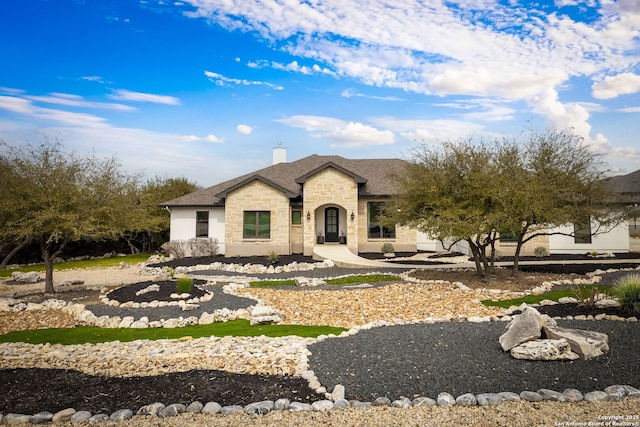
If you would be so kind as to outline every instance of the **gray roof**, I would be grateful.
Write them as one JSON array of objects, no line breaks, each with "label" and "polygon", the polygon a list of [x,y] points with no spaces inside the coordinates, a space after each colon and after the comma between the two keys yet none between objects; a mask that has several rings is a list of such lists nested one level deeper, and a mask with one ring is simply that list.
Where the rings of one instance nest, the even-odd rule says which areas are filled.
[{"label": "gray roof", "polygon": [[609,186],[610,191],[622,195],[622,200],[626,203],[640,203],[640,170],[628,174],[611,177],[606,180]]},{"label": "gray roof", "polygon": [[312,155],[290,163],[281,163],[271,166],[174,199],[161,204],[162,206],[175,207],[222,206],[227,193],[256,179],[266,183],[282,191],[290,198],[302,197],[302,185],[308,177],[328,167],[332,167],[353,177],[359,185],[359,195],[364,196],[387,196],[393,194],[393,186],[388,174],[400,170],[406,162],[402,159],[347,159],[340,156],[326,156]]}]

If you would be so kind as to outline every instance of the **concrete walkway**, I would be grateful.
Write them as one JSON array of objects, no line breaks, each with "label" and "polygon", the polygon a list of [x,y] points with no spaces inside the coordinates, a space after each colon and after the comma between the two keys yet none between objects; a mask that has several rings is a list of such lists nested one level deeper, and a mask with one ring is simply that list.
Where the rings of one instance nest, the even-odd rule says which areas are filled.
[{"label": "concrete walkway", "polygon": [[[376,268],[396,268],[406,270],[416,268],[451,268],[452,264],[435,265],[415,264],[417,265],[395,263],[368,259],[359,256],[350,251],[346,245],[335,244],[331,244],[315,245],[313,253],[315,258],[332,260],[336,266],[346,268],[361,268],[365,267]],[[458,267],[474,267],[474,263],[463,263],[461,264],[454,264]]]},{"label": "concrete walkway", "polygon": [[[334,244],[315,245],[313,253],[315,258],[324,260],[329,259],[333,261],[336,266],[346,268],[359,268],[368,267],[372,268],[425,269],[441,269],[450,268],[454,266],[458,268],[475,268],[475,264],[471,262],[453,264],[449,263],[437,264],[401,264],[376,260],[372,260],[358,256],[349,250],[346,245]],[[542,259],[539,261],[520,261],[518,265],[553,264],[595,264],[593,263],[610,264],[613,269],[616,264],[623,264],[637,263],[640,267],[640,259],[594,258],[596,259],[574,260],[546,260]],[[495,266],[511,267],[513,262],[496,262]]]}]

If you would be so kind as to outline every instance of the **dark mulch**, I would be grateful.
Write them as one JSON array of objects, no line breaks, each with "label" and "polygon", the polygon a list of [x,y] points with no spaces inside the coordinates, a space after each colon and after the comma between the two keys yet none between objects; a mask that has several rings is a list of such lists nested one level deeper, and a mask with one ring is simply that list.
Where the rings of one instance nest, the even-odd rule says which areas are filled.
[{"label": "dark mulch", "polygon": [[[149,265],[152,267],[169,267],[174,268],[180,266],[187,266],[206,265],[217,262],[240,264],[262,264],[264,265],[269,264],[268,256],[226,257],[222,255],[218,255],[213,257],[191,257],[173,260]],[[291,255],[280,255],[275,262],[270,263],[275,267],[287,265],[296,262],[300,263],[305,262],[311,263],[316,262],[312,257],[299,254]]]},{"label": "dark mulch", "polygon": [[306,380],[294,377],[237,374],[216,370],[194,370],[185,372],[143,377],[111,378],[89,375],[73,370],[45,369],[0,369],[0,413],[15,413],[34,414],[46,409],[54,413],[63,409],[70,408],[89,411],[93,413],[111,413],[120,409],[130,409],[136,412],[140,407],[157,401],[165,404],[180,403],[187,405],[194,401],[206,402],[215,401],[223,405],[245,405],[252,402],[282,398],[308,403],[324,398],[310,389]]},{"label": "dark mulch", "polygon": [[570,362],[517,360],[501,349],[498,340],[505,327],[502,322],[468,323],[444,323],[429,325],[409,325],[375,328],[344,338],[326,340],[309,346],[309,362],[320,382],[330,390],[337,384],[345,386],[347,399],[370,401],[382,395],[392,399],[420,395],[435,398],[441,392],[448,392],[455,396],[462,394],[509,391],[518,393],[525,390],[535,391],[545,388],[562,392],[567,388],[576,388],[585,393],[616,384],[640,385],[640,364],[636,363],[637,355],[640,350],[640,324],[612,321],[558,321],[560,326],[598,331],[608,334],[611,352],[590,360],[578,360]]},{"label": "dark mulch", "polygon": [[[123,303],[128,301],[143,302],[150,302],[155,300],[160,301],[176,301],[171,298],[171,294],[178,293],[177,286],[177,282],[172,280],[165,281],[147,281],[121,287],[112,291],[107,294],[108,298]],[[206,291],[197,286],[207,283],[203,280],[193,280],[194,285],[190,294],[191,298],[199,298],[205,295]],[[159,285],[159,290],[136,295],[136,293],[154,284]]]}]

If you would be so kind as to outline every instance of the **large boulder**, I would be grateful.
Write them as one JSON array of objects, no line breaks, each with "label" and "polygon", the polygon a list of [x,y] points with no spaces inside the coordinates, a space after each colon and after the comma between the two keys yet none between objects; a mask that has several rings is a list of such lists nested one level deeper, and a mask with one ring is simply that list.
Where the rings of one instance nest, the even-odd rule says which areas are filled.
[{"label": "large boulder", "polygon": [[564,339],[553,340],[551,339],[543,339],[526,342],[524,343],[512,348],[510,352],[511,356],[517,359],[532,360],[543,360],[547,361],[552,360],[575,360],[579,358],[579,355],[573,352],[569,343]]},{"label": "large boulder", "polygon": [[511,322],[506,327],[506,331],[499,339],[500,345],[504,351],[508,351],[517,346],[523,343],[537,339],[542,336],[542,328],[546,326],[556,326],[557,324],[554,320],[547,315],[542,315],[539,311],[532,307],[526,307],[520,315],[515,316]]},{"label": "large boulder", "polygon": [[11,274],[12,280],[18,283],[25,284],[37,283],[40,280],[40,276],[38,272],[33,271],[31,272],[12,272]]},{"label": "large boulder", "polygon": [[606,334],[599,332],[566,328],[554,326],[545,326],[543,329],[547,338],[552,339],[565,339],[571,347],[572,351],[576,353],[582,358],[586,360],[599,356],[609,351],[608,338]]}]

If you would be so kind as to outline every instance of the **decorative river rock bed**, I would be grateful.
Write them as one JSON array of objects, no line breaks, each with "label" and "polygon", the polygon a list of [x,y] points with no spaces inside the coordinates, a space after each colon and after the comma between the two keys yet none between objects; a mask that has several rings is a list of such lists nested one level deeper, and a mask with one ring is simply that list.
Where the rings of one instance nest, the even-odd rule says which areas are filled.
[{"label": "decorative river rock bed", "polygon": [[[628,385],[612,385],[600,391],[583,392],[573,389],[567,389],[562,392],[546,389],[517,393],[503,392],[474,394],[468,393],[456,397],[446,392],[439,393],[436,398],[420,397],[412,399],[404,398],[393,401],[383,396],[371,402],[346,401],[344,387],[338,384],[330,393],[323,387],[307,363],[307,345],[333,337],[322,336],[315,339],[304,339],[289,346],[296,365],[293,374],[306,379],[312,389],[326,397],[310,404],[283,399],[257,402],[242,406],[236,405],[223,406],[215,402],[192,402],[187,405],[180,403],[154,403],[141,407],[135,412],[130,409],[122,409],[109,414],[95,414],[70,408],[53,414],[45,410],[35,415],[15,414],[0,414],[0,422],[8,424],[23,422],[40,423],[40,422],[125,420],[136,414],[166,418],[185,412],[211,414],[226,414],[241,411],[251,414],[264,414],[276,410],[302,411],[309,410],[327,410],[336,408],[376,406],[384,405],[405,408],[422,406],[477,405],[498,405],[506,401],[523,401],[594,402],[614,401],[640,397],[640,390]],[[220,310],[210,314],[204,313],[199,317],[169,319],[163,322],[135,321],[131,319],[105,316],[97,317],[83,305],[59,300],[48,300],[40,304],[9,299],[0,299],[0,310],[18,312],[24,310],[45,310],[58,309],[64,311],[83,323],[104,327],[177,327],[192,324],[203,324],[240,318],[251,318],[253,310],[263,316],[277,317],[277,310],[260,304],[236,311]],[[496,321],[510,321],[507,331],[500,339],[500,343],[505,351],[511,351],[539,338],[543,329],[548,336],[555,325],[553,319],[542,316],[535,309],[524,306],[507,309],[503,316],[495,317],[456,319],[425,318],[419,323],[429,323],[465,320],[471,322]],[[120,301],[117,290],[101,297],[101,301],[107,305],[131,308],[150,308],[171,305],[181,306],[184,311],[189,311],[190,307],[212,299],[214,295],[196,286],[190,295],[169,294],[169,298],[155,299],[158,294],[166,295],[163,286],[175,287],[175,283],[143,282],[126,291],[135,293],[136,301]],[[530,338],[513,340],[510,336],[523,329],[518,326],[520,320],[532,317],[539,329]],[[349,336],[367,329],[406,323],[377,321],[350,329],[339,336]],[[36,346],[17,343],[14,353],[3,344],[0,348],[1,357],[19,357],[25,346],[36,352]],[[245,274],[264,273],[265,269],[254,267],[232,267],[222,264],[218,268]],[[636,317],[625,318],[603,315],[600,319],[634,322]],[[528,293],[539,294],[552,288],[553,284],[546,283]],[[209,269],[213,269],[211,265],[185,268],[181,273]],[[234,288],[249,286],[245,283],[236,283],[225,287],[224,292],[233,293]],[[600,278],[595,274],[590,280],[577,279],[578,284],[596,283]],[[287,267],[277,271],[306,271],[298,266]],[[604,339],[604,345],[598,344],[602,352],[609,350]],[[588,355],[582,354],[585,359],[598,356],[597,352]],[[264,323],[278,323],[274,317]],[[463,284],[455,283],[451,286],[464,288]],[[157,269],[149,269],[148,273],[157,273]],[[404,274],[402,279],[413,280]],[[509,315],[521,310],[522,314]],[[599,320],[593,317],[584,320]],[[564,343],[559,343],[561,347],[566,347]]]}]

